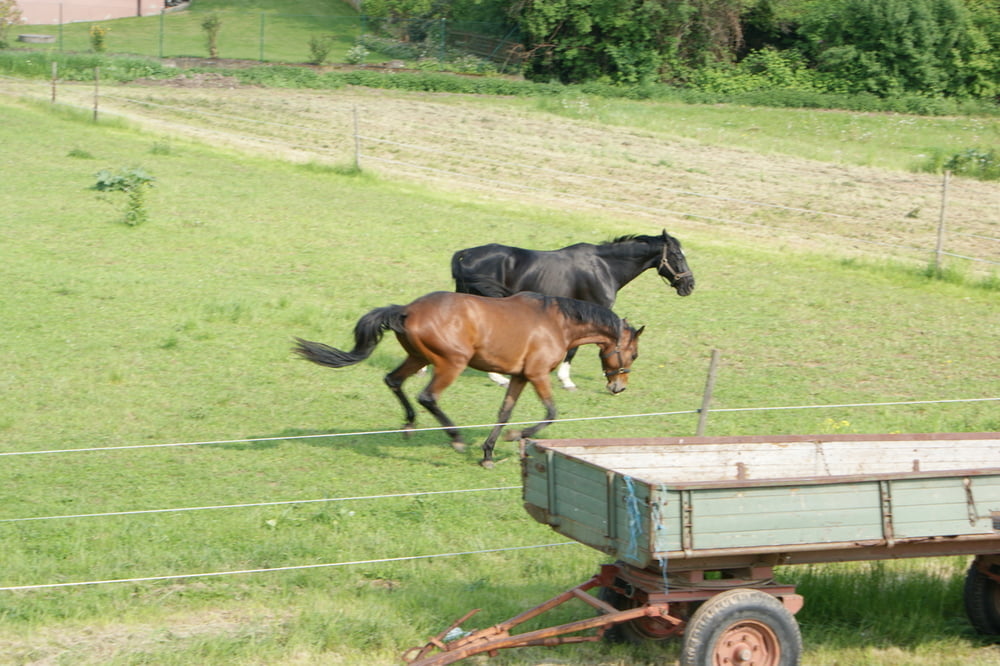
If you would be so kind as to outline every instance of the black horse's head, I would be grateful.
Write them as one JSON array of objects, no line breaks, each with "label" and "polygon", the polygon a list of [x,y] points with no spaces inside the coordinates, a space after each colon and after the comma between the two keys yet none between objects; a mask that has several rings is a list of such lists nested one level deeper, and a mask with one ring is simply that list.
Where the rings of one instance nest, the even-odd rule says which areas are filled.
[{"label": "black horse's head", "polygon": [[680,242],[675,238],[671,236],[664,230],[662,235],[663,247],[661,259],[656,272],[670,284],[680,296],[686,296],[694,292],[695,280],[682,251]]}]

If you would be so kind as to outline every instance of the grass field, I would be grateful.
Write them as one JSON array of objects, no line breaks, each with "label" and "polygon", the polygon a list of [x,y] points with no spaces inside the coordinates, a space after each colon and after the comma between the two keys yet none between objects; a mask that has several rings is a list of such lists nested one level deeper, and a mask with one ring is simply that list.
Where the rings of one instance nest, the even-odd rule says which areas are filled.
[{"label": "grass field", "polygon": [[[363,366],[335,372],[296,361],[289,352],[292,335],[344,345],[357,318],[370,308],[451,287],[447,263],[454,249],[493,240],[546,248],[629,233],[656,233],[665,223],[637,217],[514,201],[510,198],[287,162],[207,145],[161,127],[140,133],[121,122],[97,123],[5,98],[2,109],[0,273],[7,290],[0,302],[0,501],[0,587],[171,576],[175,579],[0,592],[0,661],[66,663],[386,664],[473,607],[483,607],[475,627],[504,619],[590,576],[602,556],[576,545],[392,562],[383,559],[547,544],[564,541],[524,515],[518,496],[519,472],[512,444],[498,447],[503,462],[490,472],[475,466],[476,450],[457,455],[434,430],[404,440],[396,433],[352,434],[393,429],[403,417],[380,378],[400,356],[390,339]],[[557,394],[560,416],[570,419],[686,411],[697,409],[712,348],[723,355],[713,406],[725,409],[1000,397],[1000,297],[991,282],[930,280],[923,272],[885,260],[848,258],[677,219],[665,226],[682,240],[699,284],[691,298],[679,299],[649,274],[622,290],[616,312],[647,328],[628,392],[606,396],[595,353],[581,352],[576,365],[578,392]],[[799,617],[810,664],[996,664],[1000,655],[965,624],[959,594],[965,560],[789,568],[781,572],[808,600]],[[1000,430],[996,402],[712,413],[707,434]],[[510,653],[490,663],[652,664],[675,658],[677,647],[592,645]],[[689,414],[562,422],[549,427],[552,437],[692,434],[696,416]],[[124,197],[91,189],[100,168],[141,167],[157,179],[147,198],[150,222],[132,229],[121,223]],[[468,372],[441,402],[459,424],[490,424],[502,395],[482,374]],[[426,495],[130,515],[53,518],[86,514],[492,488],[462,495]],[[357,565],[193,578],[183,575],[346,563]],[[541,412],[536,400],[526,394],[514,416],[529,421]],[[69,449],[195,443],[206,444],[76,452]]]},{"label": "grass field", "polygon": [[19,32],[50,34],[58,37],[52,50],[84,53],[92,51],[90,32],[92,25],[108,29],[105,39],[105,52],[160,57],[195,56],[208,57],[209,53],[203,22],[210,16],[217,16],[221,23],[217,37],[218,57],[281,62],[305,63],[311,59],[310,40],[318,36],[331,37],[330,55],[334,61],[343,62],[345,54],[354,44],[363,27],[358,15],[346,2],[291,2],[282,0],[262,2],[231,2],[227,0],[206,0],[192,3],[189,9],[155,16],[101,21],[68,23],[61,26],[19,26]]}]

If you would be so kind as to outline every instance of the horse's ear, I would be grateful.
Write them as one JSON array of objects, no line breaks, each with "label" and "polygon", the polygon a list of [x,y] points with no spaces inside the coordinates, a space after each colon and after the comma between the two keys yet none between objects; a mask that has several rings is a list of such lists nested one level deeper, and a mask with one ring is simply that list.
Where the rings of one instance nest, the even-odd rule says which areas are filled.
[{"label": "horse's ear", "polygon": [[634,339],[637,339],[642,332],[644,331],[645,325],[642,326],[636,330],[633,336]]}]

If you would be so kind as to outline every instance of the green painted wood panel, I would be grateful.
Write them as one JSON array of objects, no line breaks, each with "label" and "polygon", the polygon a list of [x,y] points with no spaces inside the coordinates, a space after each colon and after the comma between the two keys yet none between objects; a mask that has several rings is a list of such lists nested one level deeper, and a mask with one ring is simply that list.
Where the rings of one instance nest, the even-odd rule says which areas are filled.
[{"label": "green painted wood panel", "polygon": [[[898,539],[994,534],[992,513],[1000,513],[1000,474],[964,477],[960,474],[904,477],[899,474],[846,479],[834,476],[824,479],[792,480],[734,481],[727,487],[672,487],[668,484],[633,479],[620,471],[611,471],[592,461],[552,451],[550,456],[528,443],[524,468],[524,502],[554,513],[552,521],[557,532],[643,568],[655,562],[656,555],[684,550],[686,544],[693,550],[747,550],[806,545],[881,541],[885,535],[884,518],[891,518],[891,537]],[[684,544],[685,498],[690,498],[690,543]]]},{"label": "green painted wood panel", "polygon": [[963,477],[950,478],[895,480],[890,483],[892,501],[894,534],[895,538],[961,535],[992,532],[991,520],[978,520],[970,523],[970,507]]},{"label": "green painted wood panel", "polygon": [[705,490],[692,493],[693,547],[699,549],[734,548],[876,539],[882,536],[881,504],[877,482],[841,484],[837,486],[767,487],[732,490]]}]

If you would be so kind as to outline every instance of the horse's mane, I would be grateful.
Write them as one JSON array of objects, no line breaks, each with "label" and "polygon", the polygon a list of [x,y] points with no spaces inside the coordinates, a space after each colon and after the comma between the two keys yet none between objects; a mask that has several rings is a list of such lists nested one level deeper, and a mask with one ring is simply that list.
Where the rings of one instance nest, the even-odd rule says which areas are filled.
[{"label": "horse's mane", "polygon": [[635,234],[626,234],[601,243],[601,245],[612,245],[634,241],[648,243],[654,242],[662,240],[662,236],[655,236]]},{"label": "horse's mane", "polygon": [[576,321],[593,323],[606,328],[610,331],[619,331],[621,327],[621,319],[611,310],[603,306],[587,301],[555,296],[546,296],[541,294],[531,293],[542,302],[542,307],[546,307],[554,301],[563,315]]}]

